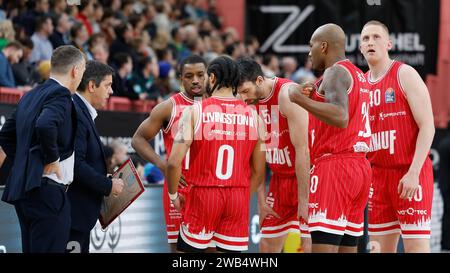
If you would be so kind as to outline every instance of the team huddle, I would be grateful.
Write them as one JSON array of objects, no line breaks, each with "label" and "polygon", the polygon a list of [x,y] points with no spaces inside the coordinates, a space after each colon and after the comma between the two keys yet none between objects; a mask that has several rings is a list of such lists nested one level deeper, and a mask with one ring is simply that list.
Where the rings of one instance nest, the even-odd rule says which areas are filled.
[{"label": "team huddle", "polygon": [[[192,55],[182,61],[179,69],[183,90],[155,107],[133,136],[132,145],[140,156],[154,164],[166,174],[163,192],[164,208],[168,240],[172,251],[187,252],[235,252],[248,250],[249,210],[251,193],[257,192],[261,231],[260,252],[280,253],[289,232],[301,233],[303,252],[355,252],[364,229],[364,212],[367,204],[370,242],[381,252],[395,252],[401,234],[405,252],[430,252],[431,209],[433,193],[433,172],[429,152],[434,135],[434,125],[430,99],[427,88],[418,73],[410,66],[389,58],[389,51],[392,47],[387,26],[377,21],[370,21],[362,28],[360,49],[370,68],[366,74],[345,58],[345,33],[338,25],[330,24],[319,27],[312,36],[310,42],[310,56],[314,70],[324,73],[316,83],[297,84],[287,79],[265,77],[259,64],[250,58],[233,59],[223,56],[215,59],[208,65],[200,56]],[[163,134],[167,155],[166,160],[158,156],[148,143],[161,129]],[[264,182],[267,163],[272,174],[267,194]]]}]

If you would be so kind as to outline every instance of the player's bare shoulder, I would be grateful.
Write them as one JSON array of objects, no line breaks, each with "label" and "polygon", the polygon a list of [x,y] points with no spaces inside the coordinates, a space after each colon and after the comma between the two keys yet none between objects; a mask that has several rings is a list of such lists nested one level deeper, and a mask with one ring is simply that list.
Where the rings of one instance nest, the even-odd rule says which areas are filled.
[{"label": "player's bare shoulder", "polygon": [[167,122],[170,120],[174,106],[174,101],[170,98],[158,104],[151,110],[150,115],[153,119],[157,119],[163,122]]}]

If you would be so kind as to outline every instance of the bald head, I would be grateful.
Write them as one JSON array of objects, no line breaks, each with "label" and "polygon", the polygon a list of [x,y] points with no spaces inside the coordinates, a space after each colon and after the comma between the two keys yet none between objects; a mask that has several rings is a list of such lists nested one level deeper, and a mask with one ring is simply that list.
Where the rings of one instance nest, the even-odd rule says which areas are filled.
[{"label": "bald head", "polygon": [[328,42],[329,50],[345,52],[345,40],[346,36],[342,28],[335,24],[325,24],[317,29],[312,36],[311,41]]},{"label": "bald head", "polygon": [[345,53],[346,37],[344,32],[341,27],[335,24],[327,24],[318,28],[313,34],[311,38],[310,45],[311,48],[309,56],[311,60],[312,64],[312,68],[315,70],[322,71],[334,63],[336,60],[345,58]]}]

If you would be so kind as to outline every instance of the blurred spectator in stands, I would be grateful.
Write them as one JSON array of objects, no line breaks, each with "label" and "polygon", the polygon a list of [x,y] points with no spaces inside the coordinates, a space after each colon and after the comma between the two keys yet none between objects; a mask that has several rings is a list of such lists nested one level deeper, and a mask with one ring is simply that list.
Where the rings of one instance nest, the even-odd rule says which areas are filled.
[{"label": "blurred spectator in stands", "polygon": [[293,75],[291,78],[294,81],[298,83],[311,82],[315,82],[316,78],[312,70],[312,63],[308,55],[305,59],[304,66],[299,68]]},{"label": "blurred spectator in stands", "polygon": [[199,27],[199,33],[200,37],[204,38],[205,37],[209,37],[213,31],[214,29],[214,28],[210,20],[208,19],[204,19],[200,22]]},{"label": "blurred spectator in stands", "polygon": [[53,33],[53,24],[50,16],[41,16],[36,21],[36,32],[30,37],[33,42],[34,46],[30,59],[30,63],[37,63],[44,60],[50,60],[53,51],[53,47],[48,37]]},{"label": "blurred spectator in stands", "polygon": [[109,54],[109,49],[106,44],[97,44],[90,49],[90,53],[91,53],[93,59],[100,62],[104,64],[108,64]]},{"label": "blurred spectator in stands", "polygon": [[88,47],[87,42],[89,38],[89,35],[84,24],[77,22],[71,27],[70,31],[71,39],[72,40],[71,44],[79,49],[83,52],[85,53],[88,51]]},{"label": "blurred spectator in stands", "polygon": [[130,56],[132,53],[132,48],[131,44],[130,44],[133,38],[133,30],[131,26],[128,22],[122,22],[116,27],[115,28],[115,32],[116,38],[113,42],[110,47],[110,56],[112,57],[116,55],[118,53],[128,53]]},{"label": "blurred spectator in stands", "polygon": [[258,39],[254,36],[250,36],[246,41],[246,47],[247,55],[249,56],[253,56],[258,53],[258,52],[260,45]]},{"label": "blurred spectator in stands", "polygon": [[48,16],[49,10],[49,5],[48,0],[37,0],[35,1],[27,1],[28,8],[23,10],[19,10],[19,13],[17,17],[13,19],[13,22],[20,24],[25,27],[26,32],[28,36],[31,36],[35,30],[35,25],[37,28],[38,19],[44,16]]},{"label": "blurred spectator in stands", "polygon": [[12,21],[8,20],[2,20],[4,21],[0,21],[0,50],[4,48],[8,43],[15,40],[15,34],[16,34],[13,26]]},{"label": "blurred spectator in stands", "polygon": [[292,81],[292,77],[293,75],[297,70],[298,63],[295,57],[290,56],[286,56],[281,59],[282,75],[280,75],[284,78],[291,79]]},{"label": "blurred spectator in stands", "polygon": [[239,42],[236,42],[232,44],[227,46],[225,50],[225,53],[230,56],[234,59],[236,60],[237,59],[244,56],[246,53],[245,46],[243,43]]},{"label": "blurred spectator in stands", "polygon": [[146,23],[145,30],[147,31],[151,38],[155,38],[157,32],[157,28],[155,22],[154,24],[154,19],[156,15],[156,10],[153,4],[148,4],[144,9],[142,13],[143,15],[146,19],[147,25]]},{"label": "blurred spectator in stands", "polygon": [[171,11],[171,9],[170,5],[163,0],[155,0],[154,3],[155,11],[156,9],[156,14],[153,21],[157,28],[157,33],[160,32],[164,32],[168,34],[170,34],[171,29],[171,23],[168,15]]},{"label": "blurred spectator in stands", "polygon": [[134,13],[132,13],[128,19],[128,20],[131,25],[133,29],[133,36],[134,38],[141,37],[144,35],[148,35],[149,34],[145,31],[145,27],[147,23],[146,19],[143,15]]},{"label": "blurred spectator in stands", "polygon": [[69,35],[70,37],[70,31],[73,24],[70,20],[68,15],[66,15],[68,14],[64,12],[56,16],[54,21],[56,26],[53,32],[49,37],[49,39],[52,44],[53,48],[56,48],[62,45],[66,45],[70,44]]},{"label": "blurred spectator in stands", "polygon": [[171,51],[166,49],[158,50],[157,51],[159,70],[159,76],[156,80],[155,84],[160,93],[162,98],[164,99],[171,95],[175,90],[179,90],[179,84],[175,78],[176,74],[174,68],[175,67],[173,64],[174,62]]},{"label": "blurred spectator in stands", "polygon": [[6,13],[4,9],[3,8],[5,7],[3,2],[4,1],[0,0],[0,21],[5,20],[7,16],[6,17]]},{"label": "blurred spectator in stands", "polygon": [[50,8],[49,15],[54,19],[58,17],[63,13],[65,13],[65,11],[67,7],[67,0],[53,0],[51,1],[50,2]]},{"label": "blurred spectator in stands", "polygon": [[76,19],[84,25],[89,36],[93,34],[93,29],[90,20],[93,20],[92,19],[94,15],[94,5],[93,7],[94,2],[91,0],[80,0],[80,4],[76,7],[78,7],[78,13],[76,17]]},{"label": "blurred spectator in stands", "polygon": [[164,182],[164,175],[156,166],[149,162],[145,164],[144,169],[144,174],[145,180],[147,183],[148,184],[163,184]]},{"label": "blurred spectator in stands", "polygon": [[187,38],[186,31],[183,26],[178,28],[174,28],[171,32],[172,38],[172,42],[170,42],[168,46],[171,51],[174,58],[174,59],[179,61],[189,55],[189,52],[185,45]]},{"label": "blurred spectator in stands", "polygon": [[204,57],[207,62],[208,63],[214,59],[215,58],[223,54],[224,54],[225,49],[222,38],[219,36],[212,36],[210,39],[210,51],[206,52]]},{"label": "blurred spectator in stands", "polygon": [[86,53],[88,60],[93,60],[94,58],[92,51],[97,45],[101,45],[105,46],[107,45],[106,36],[102,33],[96,33],[89,37],[89,38],[87,42],[87,46],[88,50]]},{"label": "blurred spectator in stands", "polygon": [[24,27],[18,24],[16,24],[12,27],[14,27],[15,35],[15,40],[19,40],[30,39],[30,36],[27,35]]},{"label": "blurred spectator in stands", "polygon": [[152,59],[149,57],[141,57],[138,63],[138,70],[134,71],[130,80],[129,81],[130,85],[135,93],[138,95],[141,100],[151,100],[159,102],[163,100],[162,99],[158,89],[156,88],[155,81],[155,77],[152,73],[153,70],[152,65]]},{"label": "blurred spectator in stands", "polygon": [[122,3],[122,1],[120,0],[105,0],[107,1],[103,1],[105,6],[106,6],[110,7],[114,14],[114,16],[118,17],[119,16]]},{"label": "blurred spectator in stands", "polygon": [[118,140],[113,140],[109,146],[112,148],[113,152],[111,159],[112,168],[113,170],[118,167],[119,167],[129,158],[127,146],[122,143]]},{"label": "blurred spectator in stands", "polygon": [[133,65],[131,57],[128,53],[122,52],[116,54],[113,59],[114,61],[114,65],[116,68],[116,73],[113,77],[113,82],[112,86],[113,92],[113,96],[124,97],[128,98],[131,100],[136,100],[140,98],[132,89],[129,84],[129,80],[133,69]]},{"label": "blurred spectator in stands", "polygon": [[221,29],[222,27],[222,18],[218,15],[216,5],[216,0],[210,0],[208,9],[207,14],[208,19],[209,19],[216,29]]},{"label": "blurred spectator in stands", "polygon": [[[152,74],[155,78],[159,77],[159,68],[156,54],[152,47],[148,46],[150,45],[151,38],[146,33],[141,37],[135,38],[132,40],[133,52],[132,58],[136,58],[133,63],[133,66],[137,71],[138,67],[138,63],[140,58],[143,57],[150,57],[152,61]],[[137,66],[134,66],[135,62]]]},{"label": "blurred spectator in stands", "polygon": [[109,45],[116,39],[115,28],[117,26],[122,22],[115,18],[113,13],[111,9],[105,9],[104,12],[103,16],[100,22],[101,33],[105,34],[108,44]]},{"label": "blurred spectator in stands", "polygon": [[278,57],[272,54],[265,54],[262,61],[262,70],[266,77],[271,78],[275,77],[275,76],[279,75],[279,62]]},{"label": "blurred spectator in stands", "polygon": [[98,3],[94,3],[93,6],[94,10],[93,12],[93,16],[91,22],[93,33],[100,33],[101,31],[100,23],[102,18],[103,18],[104,13],[104,9],[102,5]]},{"label": "blurred spectator in stands", "polygon": [[21,58],[23,54],[23,49],[22,45],[18,42],[9,42],[0,52],[0,87],[9,87],[13,88],[17,87],[11,65],[18,63]]},{"label": "blurred spectator in stands", "polygon": [[33,49],[33,43],[30,38],[26,38],[19,41],[23,47],[23,55],[19,63],[12,65],[12,69],[17,86],[33,86],[40,81],[40,76],[37,71],[34,65],[31,64],[29,60]]},{"label": "blurred spectator in stands", "polygon": [[199,37],[195,37],[197,38],[188,39],[187,44],[187,49],[189,50],[189,54],[194,54],[199,56],[203,56],[206,50],[204,41]]},{"label": "blurred spectator in stands", "polygon": [[125,20],[129,20],[134,11],[134,5],[135,1],[133,0],[123,0],[122,3],[120,13],[121,13],[120,18],[120,19]]},{"label": "blurred spectator in stands", "polygon": [[450,167],[450,122],[448,125],[448,132],[444,139],[440,143],[438,148],[440,160],[439,169],[439,185],[440,191],[443,199],[443,203],[442,229],[441,248],[442,252],[450,252]]}]

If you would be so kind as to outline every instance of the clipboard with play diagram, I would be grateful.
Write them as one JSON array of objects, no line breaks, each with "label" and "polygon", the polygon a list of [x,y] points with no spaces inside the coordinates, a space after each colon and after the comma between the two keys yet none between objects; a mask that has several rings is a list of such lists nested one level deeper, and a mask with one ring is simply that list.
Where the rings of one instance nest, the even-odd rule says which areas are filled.
[{"label": "clipboard with play diagram", "polygon": [[111,196],[104,197],[100,213],[99,221],[102,227],[102,229],[106,229],[118,216],[140,196],[144,191],[144,187],[142,182],[131,159],[129,159],[121,165],[113,175],[112,178],[120,178],[124,181],[124,186],[122,191],[117,197]]}]

